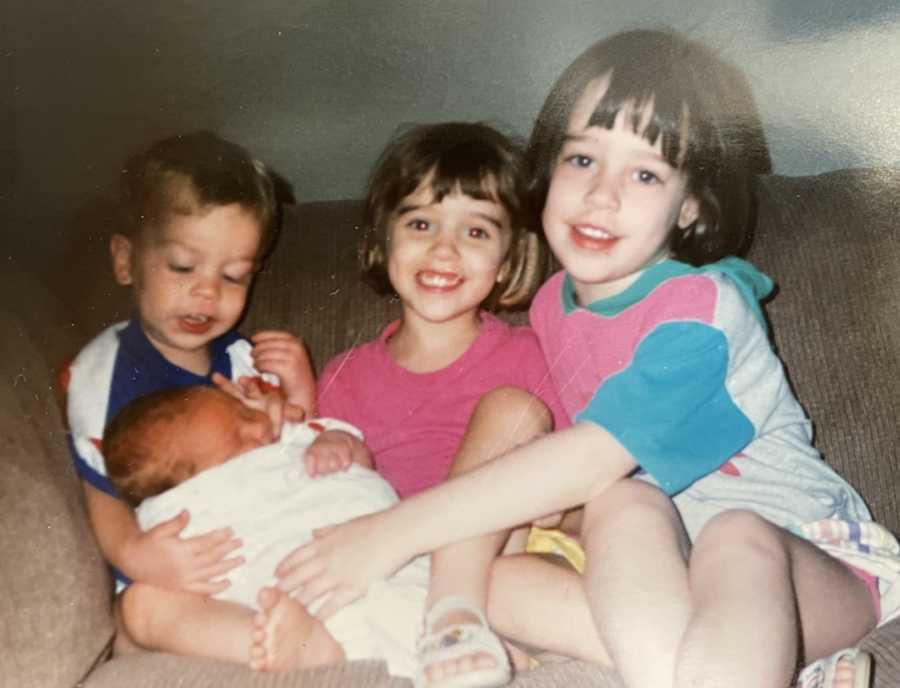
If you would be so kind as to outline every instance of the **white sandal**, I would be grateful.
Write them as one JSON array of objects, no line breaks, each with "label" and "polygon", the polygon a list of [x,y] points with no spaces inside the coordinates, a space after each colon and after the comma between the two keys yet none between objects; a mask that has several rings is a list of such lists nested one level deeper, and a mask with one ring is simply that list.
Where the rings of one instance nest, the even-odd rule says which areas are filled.
[{"label": "white sandal", "polygon": [[855,648],[847,648],[827,657],[820,659],[806,667],[800,674],[796,683],[797,688],[870,688],[872,659],[870,655]]},{"label": "white sandal", "polygon": [[[504,644],[490,628],[484,615],[469,599],[459,596],[450,596],[440,599],[425,615],[423,634],[417,645],[418,668],[414,684],[416,688],[490,688],[507,685],[511,679],[510,663]],[[448,660],[484,652],[496,660],[495,666],[474,670],[430,682],[425,672],[425,667]],[[477,622],[451,624],[437,631],[433,630],[433,625],[453,609],[469,613],[477,618]]]}]

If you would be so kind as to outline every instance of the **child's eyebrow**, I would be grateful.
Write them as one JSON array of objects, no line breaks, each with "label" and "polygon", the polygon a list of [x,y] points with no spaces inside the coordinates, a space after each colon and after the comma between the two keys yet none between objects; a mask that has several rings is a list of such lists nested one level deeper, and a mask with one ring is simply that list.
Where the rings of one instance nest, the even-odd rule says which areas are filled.
[{"label": "child's eyebrow", "polygon": [[[574,133],[564,135],[561,148],[571,142],[579,143],[590,142],[598,142],[597,139],[588,133]],[[660,151],[654,150],[637,150],[635,154],[640,157],[648,159],[671,166],[667,158]],[[639,134],[636,134],[646,141],[648,140]]]},{"label": "child's eyebrow", "polygon": [[562,145],[572,142],[580,143],[585,142],[596,141],[597,139],[589,133],[566,133],[563,138]]},{"label": "child's eyebrow", "polygon": [[[498,229],[502,229],[503,225],[502,220],[489,213],[481,211],[477,211],[472,214],[493,225]],[[409,212],[419,211],[424,208],[428,207],[428,205],[416,204],[406,204],[398,207],[396,212],[397,218]]]},{"label": "child's eyebrow", "polygon": [[482,212],[476,212],[475,215],[493,225],[498,229],[502,229],[503,225],[502,221],[496,217],[488,213]]},{"label": "child's eyebrow", "polygon": [[420,204],[406,204],[404,205],[400,205],[395,212],[397,216],[403,215],[409,212],[418,211],[427,206]]}]

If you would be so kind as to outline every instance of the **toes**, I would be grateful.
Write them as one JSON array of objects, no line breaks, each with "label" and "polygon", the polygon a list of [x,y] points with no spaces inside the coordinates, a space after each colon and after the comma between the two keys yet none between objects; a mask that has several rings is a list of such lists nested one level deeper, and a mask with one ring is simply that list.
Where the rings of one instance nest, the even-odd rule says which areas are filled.
[{"label": "toes", "polygon": [[277,604],[280,598],[282,591],[276,588],[266,586],[261,588],[257,596],[257,599],[261,609],[265,612],[270,612]]},{"label": "toes", "polygon": [[456,659],[437,662],[425,668],[425,673],[429,681],[437,681],[454,676],[484,669],[489,669],[495,667],[497,663],[495,658],[488,654],[481,652],[469,655],[465,655]]}]

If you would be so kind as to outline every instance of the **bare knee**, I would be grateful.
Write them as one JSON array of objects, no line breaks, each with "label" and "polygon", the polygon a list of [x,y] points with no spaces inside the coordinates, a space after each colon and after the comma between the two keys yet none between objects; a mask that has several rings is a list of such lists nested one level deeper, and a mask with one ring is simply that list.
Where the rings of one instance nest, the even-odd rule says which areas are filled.
[{"label": "bare knee", "polygon": [[484,395],[477,404],[450,470],[450,476],[461,474],[497,457],[552,430],[552,416],[544,403],[526,391],[512,386],[498,387]]},{"label": "bare knee", "polygon": [[145,645],[150,625],[150,621],[154,606],[153,600],[154,592],[153,587],[139,583],[132,583],[122,592],[117,601],[118,612],[117,617],[120,632],[124,632],[131,641],[139,645]]},{"label": "bare knee", "polygon": [[656,487],[640,480],[626,479],[613,484],[585,506],[583,521],[583,530],[611,529],[643,527],[660,520],[668,522],[680,520],[673,503],[669,497]]},{"label": "bare knee", "polygon": [[489,421],[507,429],[520,428],[525,440],[550,431],[554,425],[552,415],[544,402],[524,389],[513,386],[501,386],[490,391],[482,396],[475,408],[473,419]]},{"label": "bare knee", "polygon": [[772,565],[786,568],[789,564],[789,554],[781,529],[757,514],[747,510],[729,510],[716,515],[703,527],[694,544],[691,557],[691,566],[712,560],[717,563],[736,557],[745,560],[749,557],[767,562]]}]

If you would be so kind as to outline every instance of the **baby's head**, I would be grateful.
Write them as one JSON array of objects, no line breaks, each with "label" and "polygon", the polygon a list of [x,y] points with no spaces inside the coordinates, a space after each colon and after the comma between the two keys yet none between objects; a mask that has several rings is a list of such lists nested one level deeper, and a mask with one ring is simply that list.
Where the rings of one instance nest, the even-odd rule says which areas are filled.
[{"label": "baby's head", "polygon": [[250,408],[217,388],[198,386],[166,389],[136,399],[121,410],[107,426],[103,441],[103,452],[109,479],[123,497],[133,505],[173,487],[202,471],[219,465],[241,454],[274,441],[276,437],[270,418],[262,412]]},{"label": "baby's head", "polygon": [[761,126],[748,83],[739,70],[702,45],[667,30],[638,30],[615,34],[592,45],[564,71],[549,94],[535,124],[528,152],[532,173],[532,191],[535,204],[542,209],[571,127],[573,115],[591,93],[602,93],[590,103],[589,125],[612,130],[622,122],[660,151],[667,163],[687,177],[687,192],[698,201],[698,218],[684,227],[672,226],[670,250],[672,257],[697,265],[711,262],[728,255],[738,255],[746,248],[752,223],[753,196],[752,185],[754,174],[769,171],[769,162]]},{"label": "baby's head", "polygon": [[140,319],[148,338],[170,362],[191,369],[204,367],[208,342],[233,328],[243,312],[250,284],[262,258],[272,244],[278,220],[278,208],[273,181],[265,166],[241,147],[206,131],[166,138],[128,160],[122,172],[121,207],[121,229],[112,237],[110,246],[115,277],[120,284],[132,286]]},{"label": "baby's head", "polygon": [[526,304],[541,281],[547,268],[548,254],[539,240],[532,210],[527,204],[527,174],[523,154],[518,146],[501,133],[484,124],[459,122],[417,126],[404,130],[392,139],[381,155],[370,178],[365,207],[366,241],[362,257],[364,271],[369,281],[379,293],[390,294],[396,291],[389,274],[392,234],[401,215],[412,206],[432,205],[440,213],[444,198],[463,197],[494,206],[485,212],[500,235],[503,243],[495,277],[483,305],[488,308],[518,306]]}]

